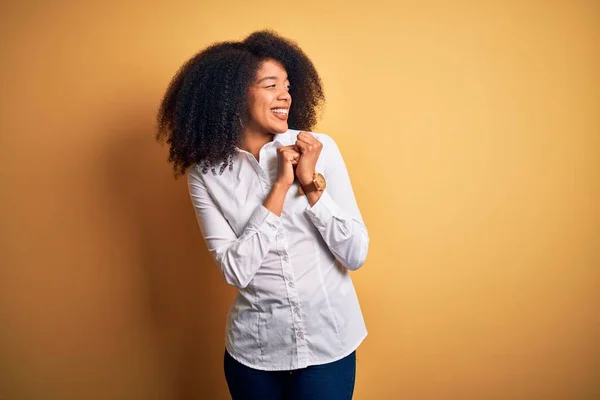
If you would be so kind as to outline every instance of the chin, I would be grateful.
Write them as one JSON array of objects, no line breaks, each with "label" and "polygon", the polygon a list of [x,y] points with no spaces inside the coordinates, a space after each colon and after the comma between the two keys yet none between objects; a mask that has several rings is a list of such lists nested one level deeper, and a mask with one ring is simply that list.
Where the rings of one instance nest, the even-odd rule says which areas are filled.
[{"label": "chin", "polygon": [[286,123],[287,124],[283,125],[274,126],[272,130],[274,134],[275,133],[285,133],[288,129],[288,124]]}]

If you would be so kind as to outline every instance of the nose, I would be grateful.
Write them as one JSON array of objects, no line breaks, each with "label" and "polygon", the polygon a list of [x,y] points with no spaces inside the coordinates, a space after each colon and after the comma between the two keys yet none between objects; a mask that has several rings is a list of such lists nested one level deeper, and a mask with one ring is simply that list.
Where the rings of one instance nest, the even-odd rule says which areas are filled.
[{"label": "nose", "polygon": [[291,102],[291,95],[287,89],[283,88],[280,92],[278,98],[278,100],[284,101]]}]

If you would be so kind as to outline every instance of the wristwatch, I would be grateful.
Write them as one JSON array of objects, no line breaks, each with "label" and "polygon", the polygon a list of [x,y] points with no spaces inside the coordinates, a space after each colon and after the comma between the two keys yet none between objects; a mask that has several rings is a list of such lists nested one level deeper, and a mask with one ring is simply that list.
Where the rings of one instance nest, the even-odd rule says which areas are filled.
[{"label": "wristwatch", "polygon": [[325,190],[326,186],[326,181],[324,176],[320,173],[314,173],[312,182],[311,182],[303,187],[301,183],[299,186],[298,191],[300,195],[304,195],[305,193],[309,193],[315,191],[321,191]]}]

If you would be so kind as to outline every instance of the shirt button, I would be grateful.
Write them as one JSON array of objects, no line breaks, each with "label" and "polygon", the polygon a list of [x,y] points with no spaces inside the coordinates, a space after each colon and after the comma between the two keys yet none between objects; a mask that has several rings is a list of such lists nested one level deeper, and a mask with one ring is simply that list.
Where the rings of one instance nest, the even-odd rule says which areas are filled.
[{"label": "shirt button", "polygon": [[299,316],[300,312],[300,311],[299,307],[294,307],[294,310],[293,308],[294,313],[298,314]]},{"label": "shirt button", "polygon": [[289,261],[289,257],[286,255],[284,255],[283,258],[284,261],[287,262]]},{"label": "shirt button", "polygon": [[298,330],[297,334],[296,334],[299,339],[304,339],[304,335],[303,332],[299,331]]},{"label": "shirt button", "polygon": [[295,286],[294,282],[289,282],[288,285],[290,288],[294,288]]}]

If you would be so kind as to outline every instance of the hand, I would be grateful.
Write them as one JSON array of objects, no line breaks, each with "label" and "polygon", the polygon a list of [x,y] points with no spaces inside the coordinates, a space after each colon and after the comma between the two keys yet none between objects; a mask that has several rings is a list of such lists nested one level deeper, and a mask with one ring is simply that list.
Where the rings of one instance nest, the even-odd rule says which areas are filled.
[{"label": "hand", "polygon": [[315,171],[317,161],[321,152],[323,144],[310,133],[302,131],[298,134],[297,138],[296,145],[299,150],[301,155],[296,168],[296,175],[302,185],[306,185],[312,182]]},{"label": "hand", "polygon": [[290,186],[292,185],[295,178],[294,175],[294,166],[296,166],[300,157],[300,153],[295,145],[290,145],[288,146],[281,146],[277,148],[278,164],[278,171],[277,182]]}]

